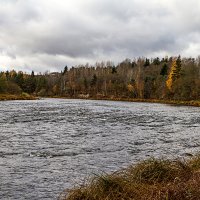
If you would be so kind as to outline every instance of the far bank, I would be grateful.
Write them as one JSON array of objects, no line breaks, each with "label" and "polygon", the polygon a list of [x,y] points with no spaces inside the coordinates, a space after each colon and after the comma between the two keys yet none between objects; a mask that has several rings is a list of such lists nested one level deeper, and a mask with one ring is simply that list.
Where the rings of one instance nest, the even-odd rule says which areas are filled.
[{"label": "far bank", "polygon": [[[64,96],[44,96],[44,98],[53,98],[70,99],[74,99],[93,100],[98,100],[117,101],[134,102],[138,102],[155,103],[168,104],[180,106],[191,106],[200,107],[200,100],[192,100],[188,101],[184,100],[173,100],[155,99],[148,99],[130,98],[111,97],[97,97],[79,96],[74,97]],[[36,96],[25,93],[23,93],[18,95],[14,94],[0,94],[0,101],[17,100],[36,100],[41,98],[40,96]]]},{"label": "far bank", "polygon": [[50,96],[44,98],[53,98],[70,99],[75,99],[92,100],[100,100],[115,101],[119,101],[134,102],[138,102],[155,103],[168,104],[180,106],[191,106],[200,107],[200,100],[192,100],[188,101],[182,100],[173,100],[149,99],[145,99],[129,98],[111,97],[100,97],[102,98],[94,97],[73,97],[57,96],[53,96],[49,97]]}]

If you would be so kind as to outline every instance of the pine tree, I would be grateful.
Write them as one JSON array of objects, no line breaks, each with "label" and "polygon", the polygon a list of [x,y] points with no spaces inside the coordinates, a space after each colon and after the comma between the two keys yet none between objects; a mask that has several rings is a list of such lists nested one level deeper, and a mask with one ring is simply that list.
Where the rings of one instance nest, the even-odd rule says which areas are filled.
[{"label": "pine tree", "polygon": [[155,65],[159,65],[160,64],[160,60],[158,56],[157,58],[153,59],[153,64]]},{"label": "pine tree", "polygon": [[94,74],[91,81],[90,85],[93,86],[95,86],[97,82],[97,78],[96,74]]},{"label": "pine tree", "polygon": [[147,57],[145,60],[144,67],[150,66],[150,61]]},{"label": "pine tree", "polygon": [[68,72],[68,68],[67,64],[64,68],[63,74],[67,73]]},{"label": "pine tree", "polygon": [[166,63],[164,63],[161,70],[160,75],[164,76],[167,75],[168,67]]},{"label": "pine tree", "polygon": [[176,68],[174,72],[174,78],[175,80],[179,78],[180,78],[181,72],[180,74],[181,70],[181,59],[180,54],[176,60]]},{"label": "pine tree", "polygon": [[114,74],[117,73],[116,67],[114,66],[112,66],[112,72],[110,73]]},{"label": "pine tree", "polygon": [[36,88],[36,81],[34,73],[34,71],[33,72],[32,70],[31,75],[29,75],[25,80],[24,78],[24,83],[23,90],[28,93],[32,93],[35,92]]}]

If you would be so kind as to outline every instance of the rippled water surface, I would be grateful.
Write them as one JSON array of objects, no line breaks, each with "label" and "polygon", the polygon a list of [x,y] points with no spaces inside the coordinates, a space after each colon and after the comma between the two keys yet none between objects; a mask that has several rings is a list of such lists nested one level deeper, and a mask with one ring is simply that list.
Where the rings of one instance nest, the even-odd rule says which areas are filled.
[{"label": "rippled water surface", "polygon": [[28,199],[32,200],[45,199],[56,199],[65,188],[69,188],[83,178],[95,173],[108,172],[113,171],[142,159],[152,156],[160,157],[161,155],[173,158],[177,158],[177,156],[183,156],[187,153],[194,153],[200,150],[200,108],[194,107],[182,107],[158,104],[104,101],[67,100],[61,99],[44,99],[35,101],[14,101],[0,102],[0,199],[4,200]]}]

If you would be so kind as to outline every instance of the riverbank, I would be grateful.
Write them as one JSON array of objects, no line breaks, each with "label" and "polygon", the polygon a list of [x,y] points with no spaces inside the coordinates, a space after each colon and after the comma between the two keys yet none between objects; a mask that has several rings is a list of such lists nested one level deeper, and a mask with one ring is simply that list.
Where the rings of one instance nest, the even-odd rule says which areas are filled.
[{"label": "riverbank", "polygon": [[[152,103],[171,104],[171,105],[190,106],[200,107],[200,100],[193,100],[189,101],[179,100],[170,100],[152,99],[144,99],[126,98],[118,98],[110,97],[112,98],[106,97],[100,97],[102,98],[96,97],[81,98],[79,97],[72,97],[54,96],[48,97],[50,96],[44,98],[52,98],[71,99],[75,99],[94,100],[102,100],[113,101],[117,101],[136,102],[141,102]],[[0,101],[11,100],[35,100],[41,98],[39,97],[33,96],[26,93],[22,93],[21,95],[5,94],[0,94]]]},{"label": "riverbank", "polygon": [[0,101],[15,100],[35,100],[38,98],[25,93],[20,94],[22,95],[18,95],[6,94],[0,94]]},{"label": "riverbank", "polygon": [[[200,99],[199,101],[195,100],[188,101],[174,100],[168,100],[152,99],[141,99],[125,98],[113,98],[115,99],[110,98],[106,98],[104,99],[97,99],[100,100],[109,100],[120,101],[135,102],[139,102],[156,103],[168,104],[175,105],[191,106],[195,106],[200,107]],[[93,99],[92,97],[91,99]]]},{"label": "riverbank", "polygon": [[139,102],[154,103],[169,104],[174,105],[187,106],[191,106],[200,107],[200,100],[192,100],[188,101],[182,100],[169,100],[153,99],[144,99],[128,98],[116,98],[100,97],[102,98],[95,97],[97,98],[93,97],[84,98],[76,97],[66,97],[54,96],[50,98],[55,98],[72,99],[76,99],[93,100],[99,100],[116,101],[120,101],[135,102]]},{"label": "riverbank", "polygon": [[97,175],[90,180],[85,184],[73,189],[67,191],[60,195],[60,199],[65,200],[132,200],[130,199],[137,200],[200,200],[200,155],[198,155],[186,161],[175,160],[173,161],[168,160],[150,159],[142,162],[136,165],[133,165],[125,169],[109,174]]}]

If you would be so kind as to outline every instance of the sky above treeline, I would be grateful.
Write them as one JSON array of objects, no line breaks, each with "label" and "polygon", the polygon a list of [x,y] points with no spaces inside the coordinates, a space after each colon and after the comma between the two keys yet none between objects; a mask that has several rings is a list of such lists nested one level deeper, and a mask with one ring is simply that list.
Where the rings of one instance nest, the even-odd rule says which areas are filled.
[{"label": "sky above treeline", "polygon": [[42,72],[49,71],[59,71],[63,69],[65,65],[69,66],[88,63],[93,64],[97,61],[108,60],[118,63],[126,58],[132,58],[140,56],[151,57],[160,56],[158,57],[177,55],[197,57],[200,53],[200,0],[72,0],[0,0],[0,71],[13,69],[17,70]]}]

